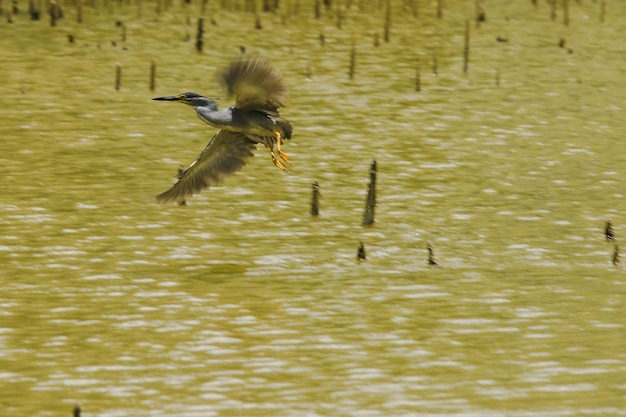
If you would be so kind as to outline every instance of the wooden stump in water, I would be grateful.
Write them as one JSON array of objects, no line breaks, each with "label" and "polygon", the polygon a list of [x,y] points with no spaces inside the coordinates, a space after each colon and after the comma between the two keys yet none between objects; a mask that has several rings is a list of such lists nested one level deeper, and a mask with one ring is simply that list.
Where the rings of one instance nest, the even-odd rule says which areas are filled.
[{"label": "wooden stump in water", "polygon": [[199,18],[198,22],[197,31],[196,42],[195,44],[197,51],[201,53],[203,48],[203,31],[204,33],[203,27],[203,23],[204,19],[203,18]]},{"label": "wooden stump in water", "polygon": [[314,216],[319,216],[319,201],[321,196],[319,188],[319,185],[317,181],[316,181],[312,183],[312,194],[311,211],[311,215]]},{"label": "wooden stump in water", "polygon": [[121,40],[122,42],[126,42],[127,38],[127,34],[126,27],[124,23],[120,21],[119,24],[120,24],[121,32]]},{"label": "wooden stump in water", "polygon": [[599,18],[600,23],[604,23],[605,19],[606,9],[606,1],[604,0],[602,0],[600,4],[600,20]]},{"label": "wooden stump in water", "polygon": [[431,243],[429,242],[427,242],[428,258],[428,265],[431,266],[438,266],[438,265],[435,260],[434,251]]},{"label": "wooden stump in water", "polygon": [[150,81],[149,88],[150,86],[150,91],[154,91],[155,90],[156,80],[156,63],[154,59],[151,60],[150,73]]},{"label": "wooden stump in water", "polygon": [[468,73],[469,65],[470,43],[470,21],[466,20],[465,34],[464,41],[464,54],[463,56],[464,58],[463,72],[466,76]]},{"label": "wooden stump in water", "polygon": [[612,221],[610,220],[606,220],[605,228],[604,233],[606,240],[613,241],[615,237],[614,232],[612,226]]},{"label": "wooden stump in water", "polygon": [[[39,5],[35,3],[35,0],[30,0],[29,3],[29,11],[30,19],[33,21],[38,21],[40,18],[40,8],[39,10],[40,3]],[[0,1],[0,14],[2,14],[1,1],[1,0]]]},{"label": "wooden stump in water", "polygon": [[419,57],[417,57],[416,62],[416,73],[415,84],[415,88],[417,92],[421,91],[421,85],[420,68],[420,64]]},{"label": "wooden stump in water", "polygon": [[83,22],[83,7],[82,0],[78,0],[76,4],[77,8],[77,23],[79,23],[79,24]]},{"label": "wooden stump in water", "polygon": [[390,41],[390,37],[391,15],[391,0],[387,0],[386,3],[386,8],[384,26],[383,38],[386,44]]},{"label": "wooden stump in water", "polygon": [[352,42],[350,54],[349,75],[349,79],[352,80],[354,79],[356,60],[356,45],[355,38],[353,35],[352,40]]},{"label": "wooden stump in water", "polygon": [[374,224],[374,218],[376,202],[376,186],[377,164],[375,159],[371,164],[370,171],[370,182],[368,188],[368,192],[366,202],[365,211],[362,225],[367,226]]},{"label": "wooden stump in water", "polygon": [[58,15],[57,4],[54,0],[49,2],[49,7],[50,25],[54,27],[55,25],[56,27],[56,22]]},{"label": "wooden stump in water", "polygon": [[116,63],[116,68],[115,87],[116,91],[119,91],[121,87],[122,67],[120,63]]},{"label": "wooden stump in water", "polygon": [[479,28],[481,23],[486,21],[486,13],[485,6],[482,0],[476,0],[475,8],[476,27]]},{"label": "wooden stump in water", "polygon": [[366,261],[366,255],[364,245],[361,241],[357,253],[357,261]]}]

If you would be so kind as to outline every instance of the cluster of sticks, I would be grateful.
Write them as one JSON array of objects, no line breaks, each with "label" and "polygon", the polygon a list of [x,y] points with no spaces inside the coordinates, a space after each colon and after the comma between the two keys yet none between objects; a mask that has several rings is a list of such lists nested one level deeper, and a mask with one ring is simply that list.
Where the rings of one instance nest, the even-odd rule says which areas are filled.
[{"label": "cluster of sticks", "polygon": [[[376,160],[373,160],[369,168],[370,179],[362,223],[363,226],[372,226],[374,222],[376,202],[376,196],[377,164]],[[312,185],[311,215],[315,217],[319,216],[320,212],[320,201],[321,195],[319,183],[316,180]],[[427,242],[428,258],[427,265],[434,266],[438,265],[435,261],[433,248],[431,243]],[[357,252],[357,261],[366,261],[367,259],[365,249],[363,242],[360,242]]]}]

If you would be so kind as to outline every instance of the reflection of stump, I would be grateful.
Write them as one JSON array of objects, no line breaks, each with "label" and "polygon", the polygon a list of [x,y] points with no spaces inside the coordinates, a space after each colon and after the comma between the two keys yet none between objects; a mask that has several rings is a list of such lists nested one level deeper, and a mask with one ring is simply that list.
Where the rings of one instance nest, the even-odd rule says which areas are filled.
[{"label": "reflection of stump", "polygon": [[371,163],[370,172],[370,181],[368,189],[368,193],[366,201],[365,211],[363,221],[363,225],[372,225],[374,222],[374,212],[376,204],[376,178],[377,164],[375,160]]},{"label": "reflection of stump", "polygon": [[319,186],[317,181],[316,181],[312,183],[312,193],[311,214],[313,216],[318,216],[319,214],[319,202],[321,195],[319,190]]},{"label": "reflection of stump", "polygon": [[364,261],[366,260],[366,256],[364,246],[362,242],[361,241],[357,254],[357,261]]},{"label": "reflection of stump", "polygon": [[613,257],[612,258],[612,262],[614,266],[620,266],[620,255],[619,248],[617,244],[615,244],[614,249]]}]

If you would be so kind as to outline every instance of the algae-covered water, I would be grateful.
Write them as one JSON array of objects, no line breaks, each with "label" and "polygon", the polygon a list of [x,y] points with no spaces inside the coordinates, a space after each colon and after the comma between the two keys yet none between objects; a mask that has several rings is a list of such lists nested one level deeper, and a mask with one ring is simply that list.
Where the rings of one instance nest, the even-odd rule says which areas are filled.
[{"label": "algae-covered water", "polygon": [[[0,187],[0,416],[67,416],[78,402],[85,416],[513,416],[626,415],[626,287],[623,269],[612,264],[613,251],[626,233],[624,125],[626,101],[626,4],[618,1],[568,1],[568,26],[560,1],[555,21],[545,1],[489,2],[484,5],[486,20],[476,27],[474,1],[447,1],[438,20],[435,1],[392,2],[389,43],[384,41],[384,3],[372,2],[335,3],[315,20],[312,1],[285,2],[272,12],[250,13],[243,2],[209,2],[205,12],[203,53],[193,46],[201,5],[197,3],[109,2],[84,4],[82,23],[77,23],[76,6],[64,3],[64,17],[52,28],[45,10],[40,21],[30,21],[25,3],[8,24],[6,1],[0,21],[0,159],[4,177]],[[286,174],[275,168],[262,148],[240,173],[190,199],[186,207],[156,204],[154,196],[171,186],[179,166],[191,163],[215,132],[183,105],[150,101],[153,97],[193,91],[230,103],[214,74],[242,51],[266,55],[283,73],[292,97],[281,113],[294,124],[294,138],[283,147],[294,162]],[[361,226],[371,160],[378,163],[376,222],[371,228]],[[319,181],[322,197],[318,219],[310,216],[311,182]],[[465,20],[470,19],[469,72],[463,75]],[[604,239],[605,220],[612,220],[617,243]],[[427,266],[426,242],[431,242],[439,267]],[[149,91],[150,61],[156,62],[156,90]],[[365,245],[367,262],[355,261],[360,241]],[[348,77],[352,44],[356,49],[353,80]],[[115,90],[116,62],[122,70],[120,91]],[[415,91],[418,65],[421,91]]]}]

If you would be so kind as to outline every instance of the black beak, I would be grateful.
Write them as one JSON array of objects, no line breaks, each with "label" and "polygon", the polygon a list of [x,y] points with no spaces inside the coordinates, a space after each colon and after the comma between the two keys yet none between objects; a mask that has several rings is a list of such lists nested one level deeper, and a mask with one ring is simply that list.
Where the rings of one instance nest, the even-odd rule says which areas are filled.
[{"label": "black beak", "polygon": [[164,101],[179,101],[181,100],[177,97],[179,96],[167,96],[163,97],[154,98],[151,100]]}]

